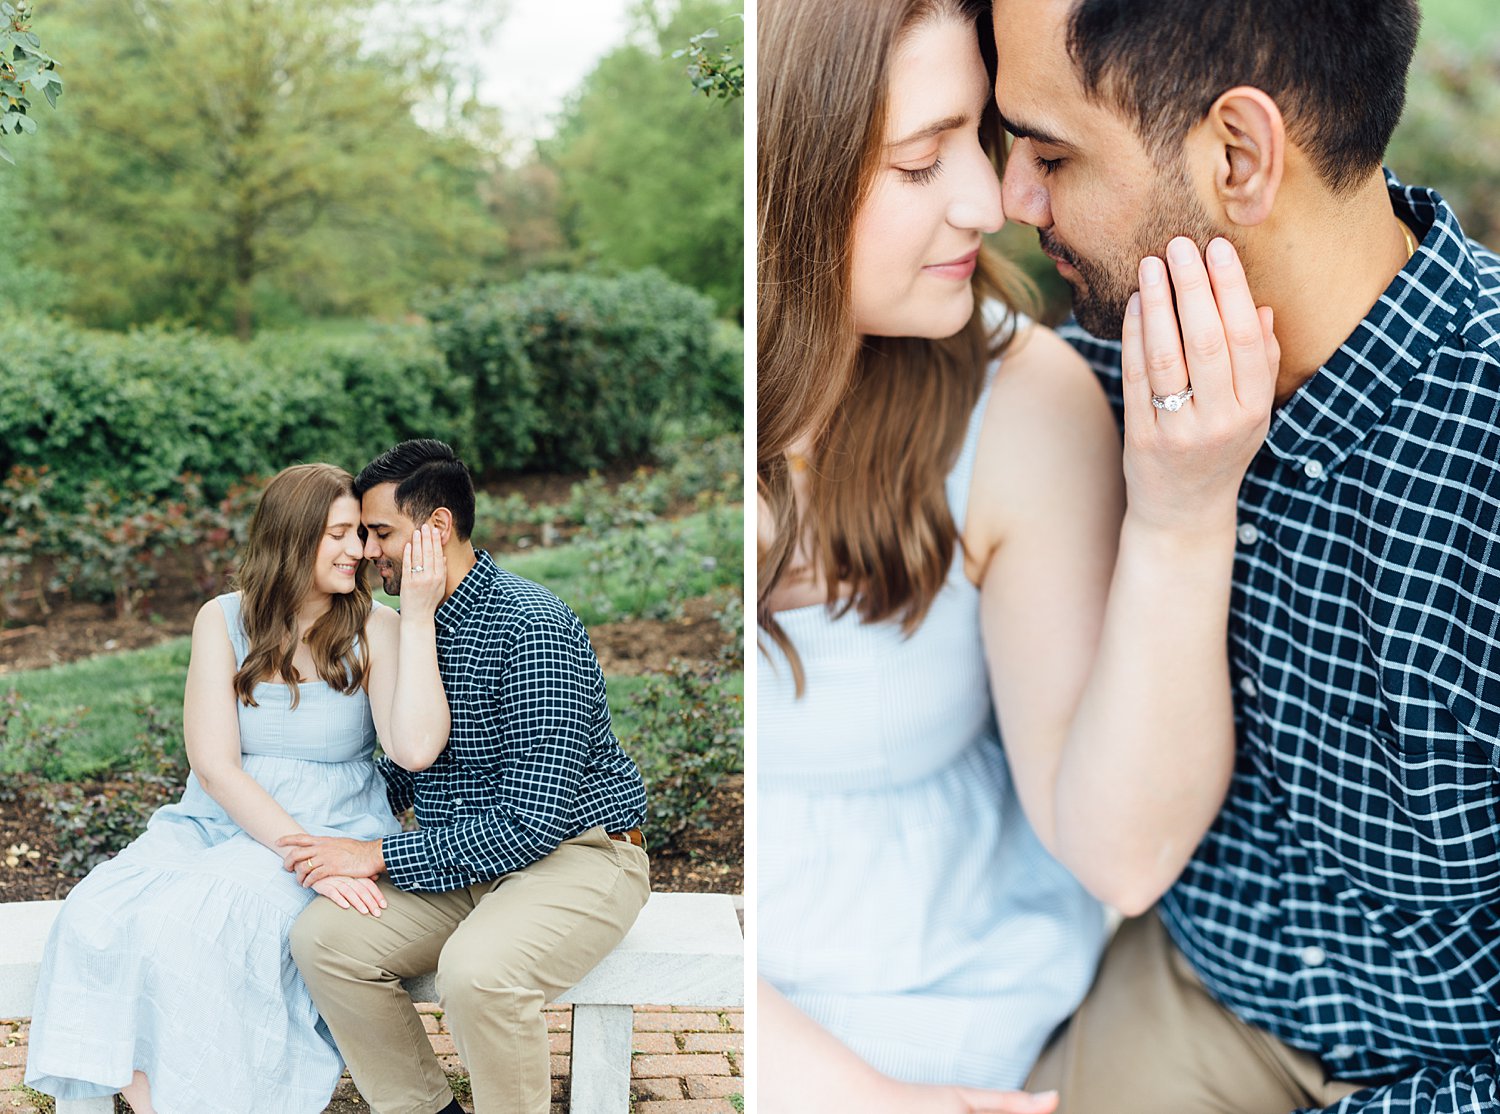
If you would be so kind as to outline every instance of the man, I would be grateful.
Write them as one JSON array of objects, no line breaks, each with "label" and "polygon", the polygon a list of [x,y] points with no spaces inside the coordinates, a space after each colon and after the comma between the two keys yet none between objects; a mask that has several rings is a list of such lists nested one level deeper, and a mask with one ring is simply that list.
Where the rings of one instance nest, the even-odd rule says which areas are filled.
[{"label": "man", "polygon": [[[1213,1111],[1271,1114],[1323,1108],[1389,1114],[1500,1110],[1500,654],[1500,259],[1466,237],[1439,195],[1385,177],[1381,158],[1399,117],[1418,23],[1417,0],[996,0],[999,110],[1013,136],[1002,187],[1006,217],[1031,224],[1072,289],[1077,323],[1068,335],[1098,370],[1120,415],[1120,344],[1129,298],[1179,233],[1205,247],[1218,235],[1237,247],[1257,300],[1272,308],[1282,354],[1270,431],[1240,486],[1229,634],[1236,726],[1234,773],[1217,819],[1179,844],[1198,847],[1171,888],[1121,879],[1134,909],[1157,908],[1122,925],[1086,1003],[1045,1052],[1029,1087],[1059,1089],[1066,1114]],[[1147,366],[1162,424],[1193,405],[1180,354]],[[1173,584],[1163,583],[1159,606],[1173,607]]]},{"label": "man", "polygon": [[[549,1048],[541,1006],[576,982],[622,939],[650,894],[640,829],[646,801],[641,776],[612,733],[602,674],[582,624],[554,594],[501,568],[471,545],[475,495],[467,469],[441,441],[404,441],[369,464],[356,479],[367,548],[389,594],[400,595],[403,572],[424,573],[423,558],[447,569],[440,603],[421,642],[435,637],[437,664],[452,719],[445,750],[408,764],[427,767],[413,774],[384,756],[379,762],[395,812],[414,806],[420,829],[370,842],[292,836],[286,864],[309,884],[324,873],[377,877],[387,905],[377,917],[315,901],[292,928],[292,953],[361,1093],[378,1114],[460,1114],[418,1016],[397,980],[433,970],[456,1047],[470,1074],[476,1109],[485,1114],[546,1114],[550,1106]],[[406,666],[410,632],[404,618],[400,662]],[[385,741],[388,752],[402,752],[403,740]]]}]

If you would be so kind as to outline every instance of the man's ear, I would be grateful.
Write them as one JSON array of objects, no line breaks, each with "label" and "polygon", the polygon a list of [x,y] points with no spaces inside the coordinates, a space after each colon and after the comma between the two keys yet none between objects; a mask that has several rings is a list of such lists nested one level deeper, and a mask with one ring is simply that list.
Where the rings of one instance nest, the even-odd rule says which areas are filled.
[{"label": "man's ear", "polygon": [[1190,135],[1190,147],[1213,162],[1213,190],[1228,220],[1245,228],[1257,225],[1269,218],[1282,182],[1286,155],[1286,132],[1283,118],[1275,101],[1262,90],[1249,86],[1238,86],[1222,93]]},{"label": "man's ear", "polygon": [[452,513],[447,507],[438,507],[429,518],[429,523],[438,531],[440,545],[446,546],[453,535],[453,526],[454,522]]}]

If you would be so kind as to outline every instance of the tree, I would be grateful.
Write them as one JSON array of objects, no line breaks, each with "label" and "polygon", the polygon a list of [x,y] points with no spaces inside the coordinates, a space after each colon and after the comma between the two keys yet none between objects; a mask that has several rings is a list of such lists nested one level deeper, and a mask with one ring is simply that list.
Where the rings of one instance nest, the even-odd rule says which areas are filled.
[{"label": "tree", "polygon": [[[47,146],[48,159],[28,183],[50,234],[33,261],[70,279],[69,309],[89,323],[117,326],[158,318],[223,328],[248,339],[259,314],[278,305],[322,314],[401,310],[415,287],[464,281],[476,273],[476,259],[499,247],[501,232],[485,215],[477,188],[488,170],[485,154],[457,136],[423,128],[412,113],[425,82],[437,77],[419,58],[369,50],[372,0],[56,0],[72,46],[91,66],[69,84],[75,108]],[[430,41],[415,33],[391,38],[429,46]]]},{"label": "tree", "polygon": [[[28,0],[17,0],[16,4],[0,1],[0,136],[11,134],[34,134],[37,126],[30,112],[32,103],[28,94],[34,90],[42,93],[52,107],[56,109],[63,82],[55,73],[56,61],[41,50],[40,39],[30,28],[31,5]],[[0,159],[14,163],[14,156],[0,143]]]},{"label": "tree", "polygon": [[561,184],[563,228],[587,257],[628,270],[651,265],[713,297],[721,313],[737,317],[743,310],[743,101],[735,97],[707,104],[684,77],[683,64],[669,55],[709,25],[737,26],[741,3],[718,0],[683,0],[672,9],[657,0],[645,0],[635,9],[632,42],[611,52],[600,61],[566,111],[556,138],[544,147],[543,158],[557,168]]}]

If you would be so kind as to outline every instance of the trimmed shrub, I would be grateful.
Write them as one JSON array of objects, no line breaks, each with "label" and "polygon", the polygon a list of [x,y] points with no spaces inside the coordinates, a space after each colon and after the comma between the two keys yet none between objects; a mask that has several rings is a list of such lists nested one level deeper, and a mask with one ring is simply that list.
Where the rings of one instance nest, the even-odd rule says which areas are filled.
[{"label": "trimmed shrub", "polygon": [[467,410],[470,387],[450,374],[425,328],[378,329],[361,338],[327,339],[301,334],[268,334],[249,346],[200,334],[148,329],[124,335],[74,328],[55,321],[23,320],[0,324],[0,350],[8,354],[7,390],[0,393],[0,477],[19,467],[50,473],[49,510],[81,511],[92,492],[112,492],[132,503],[170,497],[181,490],[180,476],[197,475],[208,498],[220,499],[243,477],[269,475],[297,461],[326,460],[356,471],[372,457],[405,437],[436,436],[461,442],[473,422]]},{"label": "trimmed shrub", "polygon": [[729,405],[734,391],[723,382],[731,362],[737,379],[740,365],[734,343],[720,331],[709,299],[651,269],[615,277],[586,274],[541,274],[500,288],[471,290],[445,300],[433,309],[437,341],[456,376],[472,384],[474,426],[467,460],[476,471],[581,470],[641,458],[654,448],[669,411]]}]

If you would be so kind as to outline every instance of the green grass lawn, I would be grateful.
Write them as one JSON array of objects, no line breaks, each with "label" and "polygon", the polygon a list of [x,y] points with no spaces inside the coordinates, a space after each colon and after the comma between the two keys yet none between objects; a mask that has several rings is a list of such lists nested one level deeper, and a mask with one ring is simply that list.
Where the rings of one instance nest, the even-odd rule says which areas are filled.
[{"label": "green grass lawn", "polygon": [[[568,545],[499,554],[496,561],[505,569],[547,587],[568,604],[586,626],[638,617],[661,617],[661,610],[673,602],[700,597],[720,588],[740,586],[743,579],[742,510],[738,505],[729,506],[650,524],[628,536],[625,530],[612,531],[605,554],[591,548],[585,539]],[[375,598],[393,608],[400,602],[376,588]]]},{"label": "green grass lawn", "polygon": [[[722,506],[674,520],[655,522],[638,529],[618,528],[596,545],[576,544],[503,555],[503,566],[556,592],[589,626],[635,616],[659,617],[672,603],[742,583],[743,558],[740,507]],[[0,676],[0,693],[17,690],[40,721],[59,725],[76,720],[78,726],[65,732],[57,752],[46,759],[47,776],[68,780],[95,776],[121,764],[142,726],[136,710],[142,704],[153,705],[179,724],[190,641],[182,637],[145,650],[119,652],[61,666]],[[610,678],[609,699],[618,734],[632,752],[651,741],[638,740],[629,699],[644,685],[644,677]],[[5,752],[0,738],[0,772],[17,768],[18,758]],[[726,693],[743,694],[742,678],[726,681]],[[397,602],[376,592],[385,603]]]},{"label": "green grass lawn", "polygon": [[[0,692],[15,690],[45,722],[62,723],[78,718],[77,729],[68,732],[59,751],[50,761],[48,773],[65,781],[93,775],[119,764],[121,754],[130,747],[141,725],[133,709],[140,702],[154,704],[180,722],[190,642],[185,636],[144,650],[119,652],[42,670],[19,672],[0,678]],[[13,757],[0,752],[0,771],[13,769]]]},{"label": "green grass lawn", "polygon": [[[58,724],[77,719],[77,727],[66,733],[56,754],[48,757],[48,775],[64,781],[96,776],[120,765],[142,725],[134,710],[138,702],[153,703],[179,725],[190,641],[183,637],[145,650],[124,651],[42,670],[13,673],[0,680],[0,692],[18,691],[39,721]],[[644,675],[607,678],[608,698],[616,732],[629,753],[644,755],[654,744],[638,729],[630,699],[647,684]],[[722,688],[727,696],[743,696],[743,674],[726,677]],[[13,770],[16,764],[12,757],[0,751],[0,772]]]}]

